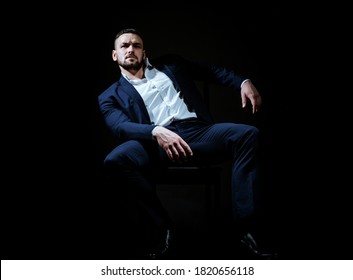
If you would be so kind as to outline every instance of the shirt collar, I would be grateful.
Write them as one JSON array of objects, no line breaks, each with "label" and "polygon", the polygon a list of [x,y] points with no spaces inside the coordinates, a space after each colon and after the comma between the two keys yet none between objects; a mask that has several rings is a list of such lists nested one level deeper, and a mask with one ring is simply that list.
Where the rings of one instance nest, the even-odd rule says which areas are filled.
[{"label": "shirt collar", "polygon": [[150,62],[147,56],[146,59],[146,66],[148,69],[152,69],[153,67],[153,66]]}]

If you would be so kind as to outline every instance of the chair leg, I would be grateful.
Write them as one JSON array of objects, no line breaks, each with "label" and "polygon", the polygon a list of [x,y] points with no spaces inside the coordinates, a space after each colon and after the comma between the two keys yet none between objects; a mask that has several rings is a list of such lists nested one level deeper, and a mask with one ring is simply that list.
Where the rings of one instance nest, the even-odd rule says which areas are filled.
[{"label": "chair leg", "polygon": [[210,183],[205,185],[205,200],[206,216],[211,220],[213,220],[217,218],[219,214],[220,209],[220,185],[217,183]]}]

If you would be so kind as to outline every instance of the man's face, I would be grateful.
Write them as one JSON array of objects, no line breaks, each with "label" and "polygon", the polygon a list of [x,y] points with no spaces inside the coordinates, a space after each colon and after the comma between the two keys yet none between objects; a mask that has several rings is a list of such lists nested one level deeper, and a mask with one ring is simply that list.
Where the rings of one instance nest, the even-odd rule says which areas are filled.
[{"label": "man's face", "polygon": [[115,62],[116,60],[120,67],[121,67],[128,71],[133,70],[138,70],[144,65],[145,55],[145,51],[143,47],[143,41],[137,34],[127,33],[120,36],[115,42],[115,48],[112,52],[112,57]]}]

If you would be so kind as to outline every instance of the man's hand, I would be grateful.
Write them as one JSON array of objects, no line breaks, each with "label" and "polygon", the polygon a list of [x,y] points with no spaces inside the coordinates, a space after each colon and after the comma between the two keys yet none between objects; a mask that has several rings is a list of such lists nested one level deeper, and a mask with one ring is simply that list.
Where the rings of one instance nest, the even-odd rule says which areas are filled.
[{"label": "man's hand", "polygon": [[247,99],[249,99],[252,105],[252,112],[253,114],[257,112],[260,108],[262,103],[262,99],[259,93],[255,87],[249,79],[248,81],[244,82],[244,83],[241,88],[241,95],[242,105],[243,109],[246,105],[247,101]]},{"label": "man's hand", "polygon": [[193,154],[192,150],[186,142],[177,134],[162,126],[157,126],[153,131],[153,135],[158,143],[165,151],[167,155],[172,162],[186,162]]}]

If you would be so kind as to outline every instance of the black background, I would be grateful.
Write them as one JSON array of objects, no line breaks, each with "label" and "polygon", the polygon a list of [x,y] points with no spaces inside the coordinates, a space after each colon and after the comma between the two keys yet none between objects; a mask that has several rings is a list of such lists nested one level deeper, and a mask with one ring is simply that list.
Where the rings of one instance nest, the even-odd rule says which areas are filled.
[{"label": "black background", "polygon": [[3,117],[2,135],[3,143],[2,223],[3,233],[2,259],[96,259],[115,258],[109,247],[119,224],[119,215],[115,216],[109,191],[101,185],[101,163],[103,155],[108,148],[105,143],[107,134],[98,111],[97,95],[117,79],[117,67],[110,58],[115,34],[122,28],[134,26],[144,33],[147,53],[150,57],[173,51],[193,60],[211,62],[230,67],[252,79],[264,98],[264,109],[255,117],[240,109],[240,101],[225,90],[219,90],[219,95],[226,99],[224,103],[214,96],[211,103],[217,118],[253,123],[262,129],[265,160],[268,207],[284,257],[290,259],[350,259],[352,246],[350,225],[352,208],[349,195],[350,182],[350,82],[345,77],[351,66],[346,50],[348,22],[343,8],[320,7],[310,10],[303,6],[284,6],[250,3],[189,8],[189,3],[178,3],[179,7],[155,7],[145,4],[136,5],[126,2],[110,6],[96,5],[76,7],[54,3],[47,7],[23,6],[8,10],[13,16],[4,31],[3,50],[4,81],[2,109]]}]

